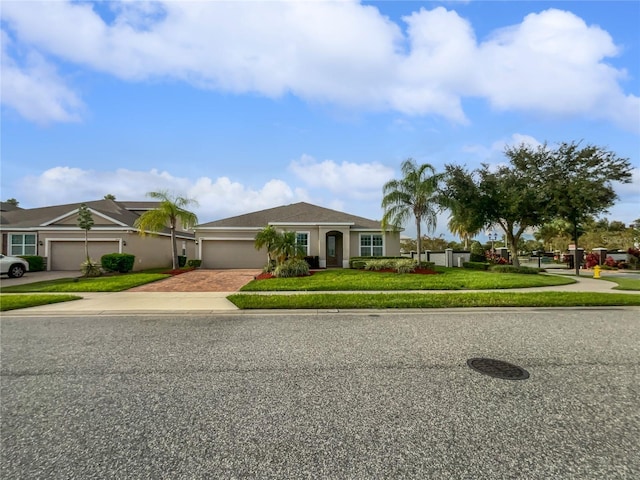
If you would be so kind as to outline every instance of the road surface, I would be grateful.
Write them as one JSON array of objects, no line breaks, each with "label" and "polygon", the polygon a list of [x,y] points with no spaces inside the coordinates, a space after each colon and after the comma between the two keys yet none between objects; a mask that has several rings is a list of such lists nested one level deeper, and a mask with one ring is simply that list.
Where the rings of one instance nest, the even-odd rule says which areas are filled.
[{"label": "road surface", "polygon": [[[640,308],[587,309],[471,309],[424,313],[396,312],[234,315],[37,317],[3,315],[1,327],[1,418],[2,454],[0,475],[3,479],[110,478],[194,479],[205,478],[320,478],[619,479],[640,478]],[[469,368],[466,361],[477,356],[507,361],[530,372],[527,380],[505,380],[484,375]]]}]

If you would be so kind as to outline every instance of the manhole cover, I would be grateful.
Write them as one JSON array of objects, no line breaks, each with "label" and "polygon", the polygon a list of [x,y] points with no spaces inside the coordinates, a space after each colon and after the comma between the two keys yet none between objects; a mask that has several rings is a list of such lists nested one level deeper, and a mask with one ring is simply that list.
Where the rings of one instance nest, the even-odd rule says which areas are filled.
[{"label": "manhole cover", "polygon": [[497,378],[511,380],[523,380],[529,378],[529,373],[521,367],[502,361],[488,358],[473,358],[466,361],[469,367],[481,373]]}]

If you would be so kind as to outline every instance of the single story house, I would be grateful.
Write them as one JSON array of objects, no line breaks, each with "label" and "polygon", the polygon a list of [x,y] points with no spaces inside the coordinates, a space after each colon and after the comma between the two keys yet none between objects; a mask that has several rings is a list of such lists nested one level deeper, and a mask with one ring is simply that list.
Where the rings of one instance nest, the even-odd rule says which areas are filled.
[{"label": "single story house", "polygon": [[[8,255],[38,255],[46,258],[46,270],[58,270],[79,271],[81,263],[85,260],[85,231],[78,226],[78,210],[81,203],[26,209],[2,202],[0,206],[0,230],[2,237],[2,253]],[[112,253],[127,253],[135,255],[135,271],[151,268],[163,268],[171,265],[171,251],[170,232],[168,228],[156,235],[142,237],[134,226],[135,221],[145,212],[158,206],[159,202],[138,202],[105,199],[94,201],[84,202],[93,216],[94,225],[88,232],[89,257],[99,262],[102,255]],[[195,259],[195,241],[193,233],[182,230],[177,232],[178,253]]]},{"label": "single story house", "polygon": [[297,235],[297,242],[305,248],[308,256],[318,256],[320,268],[332,267],[349,268],[349,257],[362,256],[400,256],[400,232],[389,229],[383,232],[380,222],[303,202],[272,208],[197,225],[195,231],[197,250],[197,258],[202,260],[202,268],[218,269],[239,268],[262,268],[267,262],[267,249],[255,250],[255,235],[265,227],[271,225],[282,231],[295,231]]}]

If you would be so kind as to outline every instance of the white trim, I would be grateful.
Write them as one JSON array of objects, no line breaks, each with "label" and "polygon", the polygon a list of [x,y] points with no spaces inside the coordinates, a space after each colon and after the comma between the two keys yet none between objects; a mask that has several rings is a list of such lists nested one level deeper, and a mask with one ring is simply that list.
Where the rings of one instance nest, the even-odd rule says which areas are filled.
[{"label": "white trim", "polygon": [[309,256],[310,254],[310,242],[311,238],[310,231],[295,231],[296,237],[296,241],[297,239],[297,235],[300,234],[306,234],[307,238],[306,251],[306,256]]},{"label": "white trim", "polygon": [[356,224],[353,222],[269,222],[268,225],[279,226],[352,226]]},{"label": "white trim", "polygon": [[262,227],[207,227],[197,226],[193,228],[194,231],[203,230],[212,230],[229,231],[233,230],[248,231],[258,231],[262,230]]},{"label": "white trim", "polygon": [[208,240],[215,241],[225,240],[240,241],[255,241],[255,239],[251,237],[197,237],[198,242],[199,241],[210,241]]},{"label": "white trim", "polygon": [[[381,236],[382,240],[382,256],[386,256],[386,245],[385,236],[384,232],[378,232],[376,233],[360,233],[358,236],[358,256],[363,256],[361,251],[362,245],[361,240],[364,235],[373,237],[373,235],[377,235]],[[370,246],[371,250],[371,256],[373,256],[373,247],[374,249],[373,241],[372,237],[372,245]]]},{"label": "white trim", "polygon": [[[40,226],[49,226],[54,223],[58,221],[69,217],[79,212],[79,208],[77,208],[69,212],[46,222],[41,224]],[[97,215],[97,216],[110,221],[118,225],[125,227],[127,224],[112,218],[93,209],[88,206],[88,210],[93,214]]]}]

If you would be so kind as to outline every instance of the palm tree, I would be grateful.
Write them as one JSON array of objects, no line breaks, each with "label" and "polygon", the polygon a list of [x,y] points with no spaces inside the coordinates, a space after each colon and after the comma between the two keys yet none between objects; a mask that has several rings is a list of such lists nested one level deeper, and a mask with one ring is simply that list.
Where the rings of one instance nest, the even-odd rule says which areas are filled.
[{"label": "palm tree", "polygon": [[271,266],[273,260],[271,254],[274,250],[279,234],[274,226],[270,225],[265,227],[256,235],[254,245],[257,251],[266,246],[267,251],[268,261],[268,265]]},{"label": "palm tree", "polygon": [[196,214],[186,210],[185,207],[192,204],[195,206],[199,205],[196,200],[191,199],[179,196],[173,196],[166,191],[160,191],[158,192],[148,192],[146,196],[159,200],[160,202],[158,207],[144,213],[135,221],[134,226],[139,229],[139,235],[144,236],[148,233],[156,233],[162,230],[168,226],[171,234],[172,254],[172,268],[176,269],[178,265],[176,235],[176,230],[179,221],[184,229],[188,229],[194,226],[198,221]]},{"label": "palm tree", "polygon": [[290,258],[296,258],[304,256],[306,252],[303,246],[296,243],[296,232],[292,231],[285,231],[277,236],[274,246],[274,250],[278,259],[278,263],[281,264]]},{"label": "palm tree", "polygon": [[415,220],[417,235],[418,260],[420,263],[422,246],[421,239],[421,223],[425,222],[428,232],[434,232],[437,220],[436,216],[439,206],[438,200],[439,192],[438,187],[440,182],[443,178],[443,174],[436,174],[433,166],[429,164],[418,165],[413,159],[409,158],[401,164],[402,178],[390,180],[383,187],[383,197],[381,206],[384,210],[382,221],[383,230],[389,225],[397,229],[412,216]]}]

